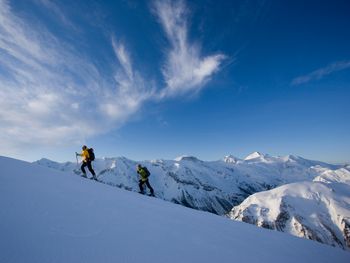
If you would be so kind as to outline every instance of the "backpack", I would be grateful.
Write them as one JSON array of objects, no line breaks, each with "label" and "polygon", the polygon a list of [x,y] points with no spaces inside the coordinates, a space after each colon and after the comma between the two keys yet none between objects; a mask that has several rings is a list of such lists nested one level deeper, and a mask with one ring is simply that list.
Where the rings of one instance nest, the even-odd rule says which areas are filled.
[{"label": "backpack", "polygon": [[89,148],[88,151],[89,155],[89,159],[90,161],[94,161],[95,160],[95,156],[93,148]]},{"label": "backpack", "polygon": [[143,167],[143,168],[146,173],[147,179],[150,175],[150,174],[149,170],[145,167]]}]

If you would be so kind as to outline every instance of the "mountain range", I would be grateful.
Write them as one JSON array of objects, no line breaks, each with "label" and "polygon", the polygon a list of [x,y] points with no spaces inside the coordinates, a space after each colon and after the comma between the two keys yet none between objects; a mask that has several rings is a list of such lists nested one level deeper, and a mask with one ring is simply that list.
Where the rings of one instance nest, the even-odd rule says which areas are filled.
[{"label": "mountain range", "polygon": [[333,246],[338,246],[344,249],[350,250],[350,171],[344,168],[332,171],[328,170],[323,172],[310,182],[300,182],[284,185],[271,190],[257,193],[250,196],[239,205],[233,208],[229,215],[231,219],[238,220],[266,228],[285,232],[297,236],[313,240]]},{"label": "mountain range", "polygon": [[[336,166],[320,162],[312,161],[294,156],[274,157],[256,152],[251,154],[244,159],[240,159],[232,156],[227,156],[221,160],[208,162],[200,160],[192,156],[182,156],[172,160],[157,160],[137,162],[124,157],[114,158],[102,158],[94,160],[94,168],[100,181],[104,183],[128,190],[138,191],[138,177],[136,171],[136,165],[140,163],[148,168],[151,173],[150,181],[156,192],[157,197],[169,201],[187,206],[196,209],[210,212],[221,215],[228,213],[233,207],[239,204],[250,195],[262,191],[272,189],[278,186],[293,182],[304,181],[311,181],[323,171],[338,168]],[[59,170],[81,175],[80,165],[73,162],[59,163],[46,159],[42,159],[34,163]]]},{"label": "mountain range", "polygon": [[42,262],[167,262],[229,262],[233,261],[254,263],[263,262],[277,263],[281,262],[290,263],[297,262],[301,263],[314,262],[324,263],[333,262],[341,263],[349,262],[350,254],[338,248],[334,248],[274,231],[267,230],[202,211],[191,209],[155,198],[146,196],[75,176],[68,172],[55,170],[35,164],[0,156],[0,208],[0,245],[1,249],[0,262],[13,263],[25,262],[29,263]]},{"label": "mountain range", "polygon": [[[349,249],[349,193],[347,189],[350,179],[350,170],[345,165],[336,165],[305,159],[301,157],[292,155],[277,157],[255,152],[242,159],[229,155],[218,161],[203,161],[191,156],[182,156],[172,160],[155,160],[138,162],[130,160],[124,157],[112,158],[97,158],[93,165],[100,182],[134,192],[138,191],[138,177],[136,173],[136,165],[140,163],[148,168],[151,173],[150,180],[158,198],[199,210],[206,211],[259,226],[284,232],[345,249]],[[70,162],[59,163],[46,159],[42,159],[34,163],[76,175],[81,175],[79,164]]]}]

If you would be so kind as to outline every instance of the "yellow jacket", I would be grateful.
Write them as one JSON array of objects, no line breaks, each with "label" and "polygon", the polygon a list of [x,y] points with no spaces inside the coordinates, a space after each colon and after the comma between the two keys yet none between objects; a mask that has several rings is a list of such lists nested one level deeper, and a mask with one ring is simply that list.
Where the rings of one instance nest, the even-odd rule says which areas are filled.
[{"label": "yellow jacket", "polygon": [[85,162],[90,158],[89,154],[88,149],[85,149],[84,151],[83,149],[80,155],[81,156],[83,161]]},{"label": "yellow jacket", "polygon": [[142,168],[138,168],[137,171],[137,172],[140,176],[141,181],[143,182],[147,181],[149,176],[146,171],[145,168],[141,167]]}]

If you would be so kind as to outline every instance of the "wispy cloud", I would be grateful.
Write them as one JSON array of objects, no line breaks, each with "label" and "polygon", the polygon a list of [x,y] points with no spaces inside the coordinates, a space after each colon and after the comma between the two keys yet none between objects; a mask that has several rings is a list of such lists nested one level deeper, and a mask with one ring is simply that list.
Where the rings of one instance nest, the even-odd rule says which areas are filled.
[{"label": "wispy cloud", "polygon": [[[188,42],[187,21],[188,13],[184,2],[155,2],[155,11],[170,43],[166,62],[162,70],[167,86],[158,90],[154,81],[145,78],[135,66],[132,55],[126,44],[113,35],[108,41],[115,57],[106,59],[111,64],[103,65],[103,71],[95,63],[94,55],[84,53],[74,42],[81,43],[81,34],[72,35],[73,41],[67,42],[52,32],[39,20],[32,21],[26,16],[19,16],[11,8],[10,1],[0,0],[0,143],[2,152],[30,147],[67,145],[81,143],[89,137],[105,133],[120,126],[131,116],[138,112],[147,100],[164,100],[168,97],[199,91],[218,69],[226,56],[220,53],[208,56],[201,56],[200,45]],[[56,14],[60,23],[68,29],[77,28],[59,6],[49,0],[35,0]]]},{"label": "wispy cloud", "polygon": [[60,22],[68,27],[75,30],[77,29],[74,24],[65,14],[62,10],[61,7],[54,2],[50,0],[35,0],[36,3],[44,7],[48,10],[55,15],[56,18],[60,20]]},{"label": "wispy cloud", "polygon": [[300,76],[292,80],[291,85],[298,85],[305,84],[311,81],[318,80],[322,79],[322,78],[335,72],[344,70],[348,68],[350,68],[350,61],[338,61],[327,66],[314,71],[306,75],[302,76]]},{"label": "wispy cloud", "polygon": [[117,43],[115,37],[112,37],[112,45],[116,56],[128,77],[131,81],[133,78],[133,74],[132,65],[131,61],[130,56],[124,45],[121,43]]},{"label": "wispy cloud", "polygon": [[175,96],[189,92],[195,92],[203,88],[207,81],[211,78],[214,73],[218,71],[222,62],[227,57],[223,54],[219,53],[212,55],[203,57],[201,54],[201,46],[197,43],[190,43],[188,36],[188,21],[189,12],[186,5],[183,1],[176,1],[164,0],[164,1],[154,1],[154,12],[163,28],[167,38],[169,40],[171,47],[167,52],[167,59],[162,71],[166,84],[166,88],[161,93],[161,97]]},{"label": "wispy cloud", "polygon": [[4,0],[0,0],[0,131],[1,135],[0,140],[1,148],[16,149],[29,145],[55,145],[77,143],[91,136],[105,132],[122,124],[126,118],[137,111],[145,100],[152,94],[152,89],[146,90],[143,79],[139,72],[133,70],[129,54],[124,46],[113,40],[111,42],[117,57],[114,67],[114,75],[112,82],[97,68],[92,59],[85,56],[75,48],[55,36],[42,25],[36,23],[35,25],[13,13],[10,4]]},{"label": "wispy cloud", "polygon": [[129,116],[137,111],[145,101],[153,97],[155,93],[155,88],[151,81],[147,81],[142,77],[141,73],[136,70],[134,70],[130,56],[125,46],[122,42],[118,42],[114,36],[112,38],[112,44],[115,55],[119,63],[120,67],[115,70],[114,79],[117,88],[110,91],[105,99],[105,101],[101,107],[102,112],[106,113],[110,118],[119,120],[120,121],[124,121],[125,117]]}]

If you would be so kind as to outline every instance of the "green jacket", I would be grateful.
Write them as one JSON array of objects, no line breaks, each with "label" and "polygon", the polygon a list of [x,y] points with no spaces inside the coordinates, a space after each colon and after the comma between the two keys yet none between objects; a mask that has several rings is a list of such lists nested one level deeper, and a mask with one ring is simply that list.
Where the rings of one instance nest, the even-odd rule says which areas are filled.
[{"label": "green jacket", "polygon": [[140,176],[140,179],[144,182],[148,180],[148,175],[145,169],[143,168],[145,167],[140,167],[142,168],[138,168],[137,172]]}]

